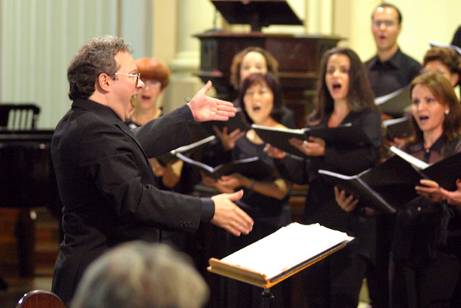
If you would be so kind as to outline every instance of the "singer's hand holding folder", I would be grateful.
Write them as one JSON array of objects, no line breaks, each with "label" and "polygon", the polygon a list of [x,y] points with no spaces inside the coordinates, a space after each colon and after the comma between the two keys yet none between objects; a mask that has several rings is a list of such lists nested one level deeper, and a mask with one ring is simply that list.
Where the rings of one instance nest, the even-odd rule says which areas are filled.
[{"label": "singer's hand holding folder", "polygon": [[456,154],[431,165],[430,165],[395,147],[391,147],[391,150],[395,155],[376,167],[366,170],[359,174],[351,176],[341,174],[326,170],[319,170],[320,175],[324,177],[329,181],[350,193],[359,198],[361,205],[372,207],[381,212],[390,213],[395,213],[397,209],[418,196],[415,190],[415,186],[419,184],[420,179],[426,178],[435,181],[441,186],[449,190],[455,190],[456,180],[461,177],[461,153]]},{"label": "singer's hand holding folder", "polygon": [[364,133],[362,129],[356,126],[349,125],[345,125],[332,128],[308,128],[298,129],[276,128],[258,125],[253,124],[251,127],[255,130],[258,136],[266,142],[290,154],[305,158],[306,155],[298,150],[290,144],[290,139],[295,138],[303,140],[307,140],[310,136],[321,138],[327,143],[359,145],[371,144],[369,137]]},{"label": "singer's hand holding folder", "polygon": [[215,273],[264,288],[268,288],[306,268],[344,247],[353,239],[345,233],[327,228],[318,224],[304,225],[297,223],[291,223],[268,236],[220,260],[213,258],[209,259],[209,265],[208,270]]}]

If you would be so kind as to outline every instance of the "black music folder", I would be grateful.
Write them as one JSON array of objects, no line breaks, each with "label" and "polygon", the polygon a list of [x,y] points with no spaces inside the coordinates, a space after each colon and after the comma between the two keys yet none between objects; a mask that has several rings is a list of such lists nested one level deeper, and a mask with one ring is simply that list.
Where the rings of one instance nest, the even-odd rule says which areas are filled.
[{"label": "black music folder", "polygon": [[234,117],[230,118],[226,121],[213,121],[203,122],[202,125],[207,129],[209,133],[215,134],[213,127],[217,127],[221,132],[225,126],[226,127],[227,127],[229,133],[237,129],[238,129],[242,132],[247,131],[250,127],[243,114],[242,111],[239,110],[235,115]]},{"label": "black music folder", "polygon": [[411,104],[409,89],[409,85],[405,87],[397,90],[388,94],[375,98],[375,103],[379,110],[383,113],[389,115],[393,117],[401,117],[404,115],[405,111]]},{"label": "black music folder", "polygon": [[325,227],[318,224],[305,225],[297,223],[291,223],[290,225],[283,227],[271,234],[241,249],[222,259],[210,258],[208,271],[227,277],[263,288],[270,288],[291,276],[311,266],[346,246],[353,238],[342,232]]},{"label": "black music folder", "polygon": [[357,145],[372,144],[369,138],[360,127],[354,126],[348,124],[332,128],[307,128],[299,129],[277,128],[262,126],[253,124],[251,127],[255,130],[258,136],[266,142],[290,154],[301,157],[305,157],[305,154],[299,151],[290,144],[289,140],[295,138],[303,140],[307,140],[311,136],[324,139],[326,143],[347,144]]},{"label": "black music folder", "polygon": [[257,157],[253,157],[242,159],[236,160],[229,162],[221,164],[215,167],[210,166],[202,162],[200,162],[184,155],[181,153],[177,153],[176,156],[180,159],[189,164],[197,168],[204,173],[209,176],[215,179],[219,179],[222,175],[229,175],[233,173],[238,173],[253,179],[263,179],[268,177],[273,174],[274,170],[271,166],[261,160]]},{"label": "black music folder", "polygon": [[386,137],[388,140],[392,140],[395,138],[406,138],[412,136],[414,131],[410,118],[406,117],[401,117],[399,118],[391,119],[383,121],[383,126],[385,130]]},{"label": "black music folder", "polygon": [[156,157],[155,158],[164,166],[179,159],[177,156],[178,152],[184,155],[190,155],[202,151],[207,145],[216,140],[216,136],[209,136],[188,145],[182,146],[171,151]]},{"label": "black music folder", "polygon": [[419,184],[420,179],[426,178],[436,181],[441,186],[447,189],[451,190],[455,189],[456,180],[461,177],[459,170],[461,170],[461,153],[456,154],[431,165],[430,165],[395,147],[391,147],[391,151],[396,154],[376,167],[366,170],[356,175],[349,176],[326,170],[319,170],[319,174],[335,185],[359,198],[359,204],[365,206],[373,207],[380,212],[389,213],[395,213],[397,209],[418,196],[415,190],[415,186]]}]

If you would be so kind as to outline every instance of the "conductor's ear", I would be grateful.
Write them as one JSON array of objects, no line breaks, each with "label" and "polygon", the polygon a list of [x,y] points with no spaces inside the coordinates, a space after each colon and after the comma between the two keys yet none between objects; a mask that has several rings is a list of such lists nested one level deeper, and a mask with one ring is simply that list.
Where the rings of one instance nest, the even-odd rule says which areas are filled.
[{"label": "conductor's ear", "polygon": [[104,91],[109,91],[110,88],[113,80],[112,79],[109,75],[105,73],[101,73],[98,77],[96,81],[96,86],[103,90]]}]

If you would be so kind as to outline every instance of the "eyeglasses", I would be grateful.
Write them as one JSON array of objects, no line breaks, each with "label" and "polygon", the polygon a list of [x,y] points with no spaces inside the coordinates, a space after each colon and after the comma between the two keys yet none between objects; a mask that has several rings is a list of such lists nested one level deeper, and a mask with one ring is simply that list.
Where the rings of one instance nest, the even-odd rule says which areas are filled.
[{"label": "eyeglasses", "polygon": [[397,24],[394,21],[390,20],[375,20],[377,21],[372,21],[372,23],[373,27],[378,28],[380,28],[382,24],[383,25],[387,28],[392,27]]},{"label": "eyeglasses", "polygon": [[131,78],[135,78],[135,86],[139,86],[138,85],[140,78],[140,73],[117,73],[119,72],[115,73],[115,75],[122,75],[127,76]]}]

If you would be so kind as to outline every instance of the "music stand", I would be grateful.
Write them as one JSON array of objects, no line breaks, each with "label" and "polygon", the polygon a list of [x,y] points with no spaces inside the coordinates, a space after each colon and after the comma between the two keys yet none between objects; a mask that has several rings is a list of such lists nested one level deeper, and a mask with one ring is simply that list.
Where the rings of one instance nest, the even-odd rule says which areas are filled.
[{"label": "music stand", "polygon": [[272,293],[270,288],[264,288],[261,294],[262,297],[261,308],[271,308],[273,301],[274,303],[275,297]]},{"label": "music stand", "polygon": [[212,3],[229,24],[249,24],[251,27],[251,31],[255,31],[260,32],[262,28],[271,25],[303,25],[303,21],[298,17],[285,0],[220,0],[211,0]]},{"label": "music stand", "polygon": [[[214,258],[209,258],[209,266],[207,270],[222,276],[263,288],[261,306],[265,308],[270,308],[275,298],[271,291],[271,288],[288,278],[302,271],[343,248],[353,239],[344,233],[321,226],[317,224],[309,225],[302,225],[297,223],[294,223],[282,228],[268,236],[240,250],[221,260]],[[256,260],[260,255],[265,255],[265,264],[274,264],[275,269],[271,268],[270,272],[253,269],[250,265],[245,265],[245,260]],[[282,264],[276,264],[280,257],[270,251],[275,252],[279,250],[286,256],[290,256],[291,260]],[[291,237],[292,241],[281,250],[278,246],[281,238],[285,240]],[[305,251],[298,252],[300,245],[309,245],[310,239],[312,249]],[[250,261],[248,264],[254,263],[254,261]]]}]

